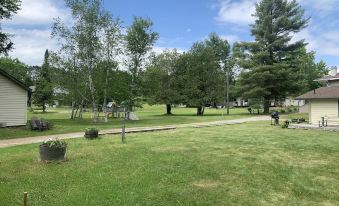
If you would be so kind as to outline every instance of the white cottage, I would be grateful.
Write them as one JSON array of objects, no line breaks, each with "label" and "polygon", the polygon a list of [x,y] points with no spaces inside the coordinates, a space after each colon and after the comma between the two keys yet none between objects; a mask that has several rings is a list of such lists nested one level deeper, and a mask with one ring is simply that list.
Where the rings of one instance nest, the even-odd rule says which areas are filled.
[{"label": "white cottage", "polygon": [[308,102],[307,107],[308,105],[309,120],[311,124],[318,124],[323,119],[327,120],[328,124],[331,125],[339,126],[339,74],[336,67],[333,67],[330,74],[320,79],[314,80],[317,81],[324,82],[328,85],[326,87],[322,87],[308,92],[296,98],[298,100],[307,100]]},{"label": "white cottage", "polygon": [[28,93],[29,89],[21,82],[8,73],[1,69],[0,70],[0,127],[13,126],[19,126],[26,125],[27,121],[27,103]]}]

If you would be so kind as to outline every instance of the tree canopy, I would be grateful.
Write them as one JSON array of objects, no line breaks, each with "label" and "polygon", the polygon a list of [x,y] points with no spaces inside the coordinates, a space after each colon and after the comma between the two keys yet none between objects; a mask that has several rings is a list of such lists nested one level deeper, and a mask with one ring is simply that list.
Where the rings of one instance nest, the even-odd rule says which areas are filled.
[{"label": "tree canopy", "polygon": [[164,52],[158,55],[153,54],[150,61],[150,65],[146,67],[146,70],[143,74],[142,83],[143,81],[143,93],[146,97],[146,101],[150,104],[166,104],[166,112],[169,116],[171,113],[171,105],[178,102],[177,92],[175,86],[176,77],[173,75],[176,68],[176,65],[180,55],[176,50],[171,51],[166,49]]},{"label": "tree canopy", "polygon": [[[9,19],[20,10],[21,2],[21,0],[1,0],[0,3],[1,7],[0,12],[0,20],[7,19]],[[10,37],[11,35],[7,33],[2,32],[1,29],[1,25],[0,27],[0,54],[7,54],[13,47],[13,42],[11,42]]]},{"label": "tree canopy", "polygon": [[36,83],[36,88],[33,94],[33,100],[35,104],[42,107],[44,113],[46,110],[46,104],[50,103],[52,102],[53,92],[53,87],[51,79],[51,75],[50,56],[48,50],[45,51],[45,52],[43,65],[39,68],[38,67]]},{"label": "tree canopy", "polygon": [[245,51],[245,57],[242,62],[242,67],[245,68],[240,77],[239,82],[245,97],[252,98],[264,98],[264,112],[268,114],[271,99],[282,97],[295,93],[298,89],[297,81],[298,67],[292,63],[301,55],[301,49],[305,47],[306,43],[302,40],[291,42],[293,35],[306,27],[309,19],[304,17],[304,12],[295,0],[290,1],[286,0],[263,0],[256,4],[256,10],[254,15],[255,19],[255,23],[251,27],[251,34],[255,38],[255,42],[242,43]]},{"label": "tree canopy", "polygon": [[158,33],[152,31],[153,22],[149,19],[144,19],[140,17],[134,17],[134,20],[131,26],[127,29],[127,33],[125,37],[125,53],[128,58],[127,63],[128,69],[132,77],[130,85],[130,96],[127,103],[131,111],[132,107],[138,105],[138,100],[141,95],[141,82],[140,75],[144,65],[145,61],[145,57],[148,52],[150,52],[155,42],[158,38]]}]

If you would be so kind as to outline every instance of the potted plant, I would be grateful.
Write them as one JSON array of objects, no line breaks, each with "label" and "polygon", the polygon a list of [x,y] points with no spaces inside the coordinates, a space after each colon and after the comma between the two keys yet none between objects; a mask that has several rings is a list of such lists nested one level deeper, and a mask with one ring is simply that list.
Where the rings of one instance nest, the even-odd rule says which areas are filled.
[{"label": "potted plant", "polygon": [[93,128],[86,128],[85,133],[85,138],[92,139],[97,138],[98,136],[99,131],[97,129]]},{"label": "potted plant", "polygon": [[44,141],[40,146],[39,144],[39,150],[41,161],[47,161],[60,160],[64,160],[67,146],[67,143],[63,140],[61,140],[57,138],[55,139],[49,138],[49,139]]}]

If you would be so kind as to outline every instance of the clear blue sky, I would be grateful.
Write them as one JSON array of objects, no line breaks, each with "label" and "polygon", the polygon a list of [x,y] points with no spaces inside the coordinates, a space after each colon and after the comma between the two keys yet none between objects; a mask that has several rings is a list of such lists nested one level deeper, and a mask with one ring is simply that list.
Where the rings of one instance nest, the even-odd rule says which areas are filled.
[{"label": "clear blue sky", "polygon": [[[259,0],[103,0],[105,8],[121,19],[125,27],[130,25],[134,16],[149,17],[154,23],[154,30],[160,34],[160,38],[155,46],[155,50],[161,50],[165,48],[176,48],[183,51],[189,49],[193,42],[202,40],[208,36],[211,32],[215,32],[231,42],[238,41],[248,41],[252,40],[249,24],[254,21],[251,15],[254,11],[254,4]],[[39,64],[42,62],[44,50],[47,48],[52,50],[57,48],[56,42],[50,39],[50,27],[54,17],[60,16],[66,23],[70,18],[69,10],[65,7],[61,1],[55,0],[23,0],[22,9],[11,21],[3,25],[4,30],[15,35],[13,39],[15,44],[16,49],[10,55],[19,58],[29,64]],[[339,0],[297,0],[305,10],[305,15],[312,17],[309,26],[301,32],[295,36],[295,39],[305,39],[309,42],[308,49],[316,51],[316,58],[318,62],[321,58],[330,66],[339,65]]]}]

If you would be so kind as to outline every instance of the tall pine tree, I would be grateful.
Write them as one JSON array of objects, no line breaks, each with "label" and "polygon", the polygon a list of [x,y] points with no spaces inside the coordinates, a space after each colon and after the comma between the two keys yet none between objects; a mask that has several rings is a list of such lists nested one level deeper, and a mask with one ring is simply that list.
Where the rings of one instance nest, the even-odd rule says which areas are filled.
[{"label": "tall pine tree", "polygon": [[297,58],[301,51],[301,48],[305,47],[304,40],[293,42],[291,41],[294,34],[307,26],[308,19],[304,17],[304,11],[295,0],[264,0],[256,4],[255,22],[251,27],[251,33],[255,38],[255,42],[245,43],[243,45],[246,56],[242,62],[242,67],[245,68],[240,77],[239,82],[245,97],[252,98],[260,98],[264,100],[264,113],[269,113],[269,108],[271,100],[282,97],[285,97],[299,88],[296,84],[298,83],[297,79],[298,67],[293,64],[295,58]]},{"label": "tall pine tree", "polygon": [[51,70],[49,60],[49,53],[47,49],[45,52],[43,65],[39,68],[38,73],[38,75],[36,81],[36,89],[33,95],[34,102],[37,106],[41,106],[44,113],[46,110],[46,104],[50,103],[52,99],[53,93],[53,87],[51,81]]}]

